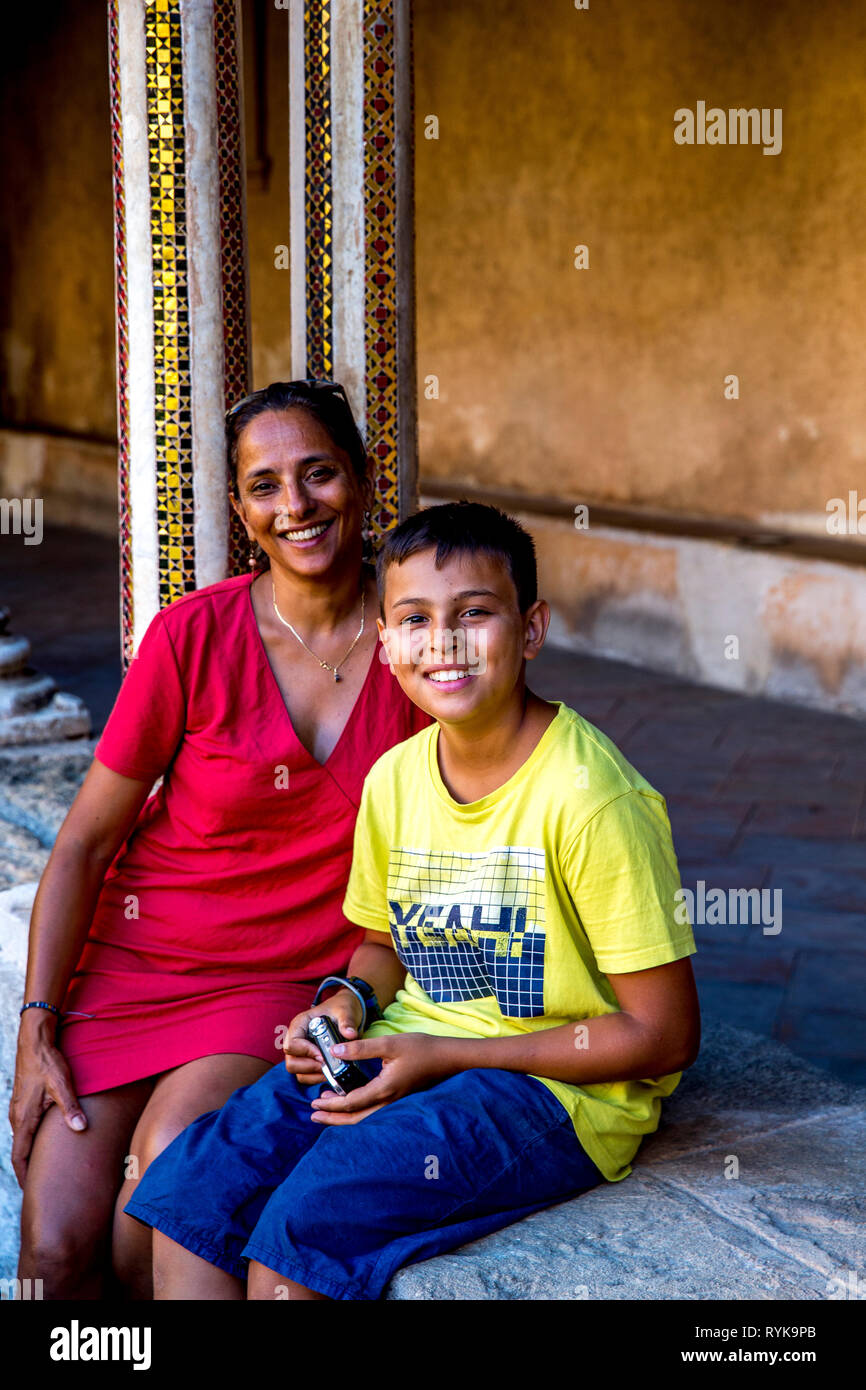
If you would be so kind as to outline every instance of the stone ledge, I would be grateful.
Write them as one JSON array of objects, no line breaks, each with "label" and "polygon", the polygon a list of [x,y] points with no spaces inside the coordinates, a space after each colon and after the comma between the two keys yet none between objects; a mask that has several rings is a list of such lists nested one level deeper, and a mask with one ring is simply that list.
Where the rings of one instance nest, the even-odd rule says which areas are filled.
[{"label": "stone ledge", "polygon": [[52,742],[37,746],[0,746],[0,828],[7,853],[3,868],[13,881],[22,882],[33,876],[26,871],[32,855],[38,860],[40,847],[45,853],[36,870],[40,874],[62,822],[92,762],[95,740],[82,738],[76,740]]},{"label": "stone ledge", "polygon": [[[389,1286],[389,1300],[609,1300],[810,1300],[844,1296],[853,1271],[864,1289],[862,1230],[866,1213],[866,1160],[862,1145],[866,1114],[866,1088],[849,1086],[797,1057],[780,1044],[714,1020],[705,1020],[701,1056],[664,1107],[660,1131],[645,1141],[630,1177],[530,1217],[481,1241],[400,1271]],[[723,1176],[732,1156],[740,1165],[737,1179]]]},{"label": "stone ledge", "polygon": [[[91,719],[84,703],[79,697],[56,690],[48,702],[36,710],[4,716],[0,725],[0,743],[4,746],[29,748],[35,743],[43,742],[52,743],[63,738],[75,739],[88,736],[91,731]],[[46,677],[43,681],[43,688],[53,686],[53,681]]]},{"label": "stone ledge", "polygon": [[[713,1019],[705,1020],[702,1053],[664,1108],[660,1131],[645,1142],[631,1175],[619,1184],[608,1184],[456,1251],[401,1270],[389,1286],[389,1300],[534,1300],[661,1299],[791,1300],[842,1297],[851,1284],[864,1289],[862,1231],[866,1214],[866,1157],[862,1140],[866,1121],[866,1088],[850,1086],[800,1059],[782,1045]],[[0,1114],[5,1114],[10,1092],[30,907],[36,885],[31,882],[0,893]],[[0,1277],[14,1276],[20,1195],[9,1163],[9,1131],[0,1124]],[[732,1156],[739,1162],[739,1178],[723,1176]]]}]

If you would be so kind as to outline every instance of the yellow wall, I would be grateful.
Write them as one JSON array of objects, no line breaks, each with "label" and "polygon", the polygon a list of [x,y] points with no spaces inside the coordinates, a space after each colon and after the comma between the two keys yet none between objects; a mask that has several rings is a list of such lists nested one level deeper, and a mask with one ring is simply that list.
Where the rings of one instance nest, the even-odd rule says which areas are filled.
[{"label": "yellow wall", "polygon": [[[863,309],[866,293],[863,181],[866,164],[866,9],[859,0],[594,0],[583,13],[567,0],[416,0],[419,373],[439,376],[441,399],[421,402],[422,474],[519,488],[579,501],[587,497],[661,506],[672,510],[787,519],[823,531],[826,500],[863,484],[866,443],[863,386]],[[783,150],[775,158],[752,146],[676,146],[673,112],[700,99],[709,105],[783,108]],[[423,116],[433,113],[441,121],[439,142],[422,139]],[[725,401],[722,381],[729,372],[740,377],[740,400]],[[590,269],[574,270],[572,252],[577,242],[589,245]]]},{"label": "yellow wall", "polygon": [[3,423],[109,440],[116,437],[113,218],[106,6],[98,0],[71,4],[65,0],[48,6],[18,4],[4,8],[4,36],[0,51],[0,160],[3,212],[0,222],[0,412]]},{"label": "yellow wall", "polygon": [[[290,340],[290,271],[275,268],[275,247],[289,245],[288,82],[288,12],[266,4],[265,9],[266,98],[268,117],[268,150],[272,165],[267,188],[256,177],[249,178],[247,191],[251,313],[253,360],[253,385],[257,388],[275,380],[291,379]],[[253,60],[254,47],[253,6],[248,2],[243,5],[246,108],[246,148],[249,168],[253,170],[257,156],[255,120],[256,72]]]},{"label": "yellow wall", "polygon": [[[415,0],[419,377],[438,376],[440,399],[420,399],[421,476],[524,489],[576,502],[593,499],[777,520],[822,531],[827,499],[863,485],[862,306],[866,298],[866,240],[862,232],[862,171],[866,164],[866,11],[859,0],[716,0],[592,0],[588,12],[562,0]],[[101,0],[14,10],[19,35],[5,47],[0,151],[8,212],[0,250],[2,422],[108,439],[115,432],[112,207],[105,9]],[[286,57],[286,12],[266,5],[271,182],[248,191],[255,385],[289,373],[289,275],[274,268],[274,247],[288,240]],[[698,101],[783,109],[783,149],[775,158],[754,147],[678,147],[673,140],[673,111]],[[740,377],[740,400],[724,400],[723,378],[732,371]],[[590,269],[572,268],[575,244],[589,246]],[[247,82],[251,90],[251,4],[246,2]],[[440,140],[424,140],[424,117],[439,117]]]}]

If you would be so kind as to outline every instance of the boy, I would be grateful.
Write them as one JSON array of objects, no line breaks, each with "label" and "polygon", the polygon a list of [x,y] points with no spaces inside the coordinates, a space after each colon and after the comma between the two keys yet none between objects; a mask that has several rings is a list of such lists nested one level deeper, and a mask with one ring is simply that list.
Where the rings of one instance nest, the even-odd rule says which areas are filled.
[{"label": "boy", "polygon": [[[157,1298],[232,1298],[255,1298],[378,1299],[397,1268],[465,1243],[598,1184],[624,1178],[643,1135],[657,1129],[660,1105],[698,1053],[699,1015],[689,955],[695,950],[691,929],[673,917],[679,880],[664,802],[605,736],[560,702],[544,702],[525,687],[525,663],[540,651],[550,618],[537,594],[534,547],[526,531],[493,508],[463,502],[427,509],[390,533],[379,556],[380,635],[401,687],[436,723],[383,755],[367,777],[356,827],[354,859],[343,911],[368,932],[343,978],[322,984],[320,1004],[291,1021],[284,1063],[190,1126],[150,1168],[126,1210],[155,1228],[154,1265]],[[309,1018],[328,1013],[347,1040],[336,1051],[361,1067],[370,1081],[342,1097],[323,1085],[318,1053],[305,1035]]]}]

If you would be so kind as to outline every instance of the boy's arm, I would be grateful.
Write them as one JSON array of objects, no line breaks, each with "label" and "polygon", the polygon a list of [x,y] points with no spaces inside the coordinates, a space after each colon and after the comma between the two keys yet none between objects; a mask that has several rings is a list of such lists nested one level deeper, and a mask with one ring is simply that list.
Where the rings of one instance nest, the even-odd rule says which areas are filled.
[{"label": "boy's arm", "polygon": [[[359,977],[371,985],[382,1010],[393,1001],[398,990],[404,986],[406,971],[396,952],[389,932],[366,929],[364,940],[351,957],[346,973],[349,978]],[[357,1007],[357,996],[343,988],[332,993],[326,992],[322,1001],[341,996],[352,999]],[[358,1020],[360,1023],[360,1007],[358,1007]]]},{"label": "boy's arm", "polygon": [[[375,793],[376,775],[370,772],[365,782],[355,826],[352,863],[343,908],[348,920],[364,928],[364,940],[351,956],[346,973],[348,977],[359,977],[371,985],[382,1009],[392,1002],[405,981],[406,971],[394,948],[389,925],[387,891],[387,865],[391,837],[385,813],[392,799],[386,792]],[[356,996],[344,989],[324,995],[323,1000],[339,1000],[338,1009],[344,1008],[347,1019],[360,1026],[361,1010]]]},{"label": "boy's arm", "polygon": [[317,1118],[327,1123],[352,1122],[370,1110],[467,1069],[492,1067],[581,1085],[662,1076],[686,1070],[696,1059],[700,1042],[700,1016],[691,962],[688,957],[641,971],[608,976],[621,1006],[620,1011],[526,1034],[490,1039],[462,1039],[415,1033],[349,1042],[336,1049],[347,1059],[383,1058],[383,1071],[374,1081],[345,1097],[325,1096],[312,1102]]},{"label": "boy's arm", "polygon": [[679,1072],[693,1065],[700,1046],[700,1016],[691,960],[686,958],[637,972],[608,976],[620,1005],[620,1011],[532,1033],[468,1043],[451,1039],[436,1040],[474,1050],[475,1060],[466,1062],[456,1048],[453,1055],[462,1065],[497,1067],[576,1084],[590,1084],[659,1076]]},{"label": "boy's arm", "polygon": [[[356,993],[343,987],[334,986],[324,993],[319,1005],[307,1009],[296,1015],[288,1026],[282,1046],[287,1070],[305,1085],[319,1084],[323,1079],[319,1049],[307,1038],[307,1029],[310,1019],[318,1014],[326,1013],[331,1016],[344,1037],[353,1040],[362,1026],[363,1008]],[[395,952],[389,933],[366,929],[364,940],[351,957],[347,970],[348,978],[359,977],[371,985],[382,1009],[392,1002],[405,980],[405,970]]]}]

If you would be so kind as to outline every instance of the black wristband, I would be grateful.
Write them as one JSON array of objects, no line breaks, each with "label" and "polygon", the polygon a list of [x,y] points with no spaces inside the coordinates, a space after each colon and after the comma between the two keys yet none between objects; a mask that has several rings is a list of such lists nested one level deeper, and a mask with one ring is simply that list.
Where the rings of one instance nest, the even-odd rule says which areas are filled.
[{"label": "black wristband", "polygon": [[371,985],[358,977],[349,978],[336,976],[329,976],[324,979],[319,986],[313,1001],[313,1007],[317,1006],[324,990],[332,985],[347,989],[352,992],[362,1005],[363,1011],[363,1019],[359,1030],[362,1034],[370,1023],[381,1016],[375,993]]},{"label": "black wristband", "polygon": [[355,987],[365,1001],[366,1010],[364,1027],[366,1029],[372,1023],[384,1018],[373,986],[367,981],[360,977],[350,977],[347,982],[350,986]]}]

